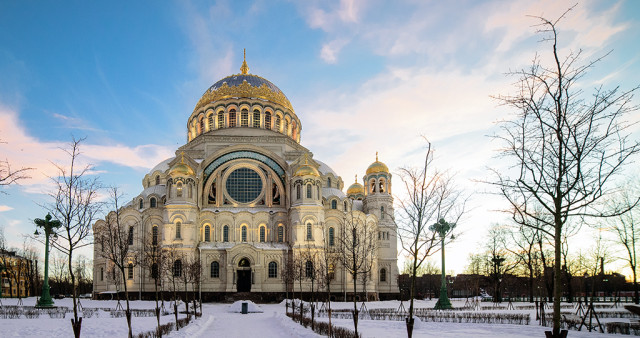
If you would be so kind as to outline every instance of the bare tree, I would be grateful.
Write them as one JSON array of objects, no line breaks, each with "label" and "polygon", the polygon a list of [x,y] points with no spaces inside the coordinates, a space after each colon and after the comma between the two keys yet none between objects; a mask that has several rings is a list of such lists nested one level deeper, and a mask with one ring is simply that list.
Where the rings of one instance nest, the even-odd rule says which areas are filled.
[{"label": "bare tree", "polygon": [[422,264],[426,261],[428,257],[440,250],[442,242],[452,240],[454,227],[451,227],[441,234],[433,225],[445,219],[451,224],[456,224],[462,216],[467,198],[455,187],[453,180],[448,174],[439,171],[433,167],[433,152],[431,148],[431,143],[428,143],[423,165],[419,168],[400,168],[400,174],[405,190],[405,198],[398,198],[397,217],[394,219],[403,250],[407,253],[411,262],[410,273],[411,280],[409,313],[406,321],[408,336],[412,336],[414,320],[413,316],[416,287],[416,276]]},{"label": "bare tree", "polygon": [[34,247],[31,238],[25,236],[23,243],[23,249],[22,247],[23,256],[30,262],[28,268],[25,272],[26,276],[25,280],[27,284],[26,287],[30,290],[30,294],[33,296],[37,295],[37,292],[39,284],[39,272],[37,268],[37,262],[39,258],[38,254],[38,250]]},{"label": "bare tree", "polygon": [[[17,184],[19,181],[30,178],[28,172],[34,168],[22,167],[19,169],[15,170],[11,168],[11,165],[7,158],[3,160],[0,160],[0,186],[7,186],[13,184]],[[7,143],[3,142],[0,138],[0,143]],[[5,193],[4,191],[0,191],[0,193]]]},{"label": "bare tree", "polygon": [[491,276],[494,281],[494,301],[498,302],[502,302],[502,285],[503,279],[517,267],[519,262],[519,256],[512,253],[508,248],[509,245],[507,241],[509,234],[508,229],[504,226],[495,224],[491,227],[488,233],[486,244],[488,264],[492,267],[491,271]]},{"label": "bare tree", "polygon": [[182,255],[177,249],[177,246],[172,244],[163,248],[163,255],[164,259],[162,260],[163,266],[162,268],[167,272],[163,275],[168,279],[168,283],[172,292],[173,307],[176,324],[176,329],[179,330],[178,321],[178,305],[177,286],[183,273],[183,264],[181,259]]},{"label": "bare tree", "polygon": [[327,292],[326,300],[327,298],[327,309],[329,321],[329,337],[332,337],[332,327],[331,318],[332,314],[331,305],[331,287],[332,283],[335,278],[335,269],[339,261],[335,237],[331,238],[329,232],[324,230],[322,239],[323,243],[322,249],[318,252],[318,266],[319,282]]},{"label": "bare tree", "polygon": [[538,33],[543,34],[543,41],[551,44],[550,54],[552,62],[548,65],[536,54],[530,67],[508,73],[518,78],[515,94],[495,97],[500,101],[515,110],[515,119],[501,123],[502,133],[497,138],[502,141],[501,157],[514,162],[513,170],[495,170],[496,178],[495,184],[510,205],[510,209],[516,222],[523,224],[525,219],[538,217],[533,207],[539,205],[548,216],[539,219],[544,225],[538,228],[554,239],[554,288],[553,337],[560,337],[561,265],[562,235],[568,220],[575,217],[596,216],[616,216],[627,210],[601,210],[602,197],[612,193],[611,183],[629,159],[640,151],[639,142],[631,142],[628,137],[628,124],[624,122],[624,115],[638,109],[632,102],[632,95],[639,87],[624,92],[617,88],[608,91],[598,86],[590,98],[586,98],[578,83],[591,67],[601,59],[581,64],[581,52],[570,52],[565,56],[561,56],[559,50],[558,24],[570,9],[554,21],[541,17],[534,17],[539,20]]},{"label": "bare tree", "polygon": [[156,234],[146,238],[143,244],[143,249],[140,255],[140,263],[145,270],[147,271],[154,282],[155,308],[157,323],[157,332],[160,336],[160,317],[159,294],[158,286],[159,287],[163,279],[165,270],[163,267],[164,252],[159,245],[159,240],[157,232]]},{"label": "bare tree", "polygon": [[76,279],[73,269],[73,263],[74,251],[92,243],[88,240],[92,232],[91,228],[101,208],[101,204],[98,200],[98,192],[100,188],[98,178],[92,175],[92,167],[88,165],[83,166],[79,163],[81,154],[80,145],[84,139],[77,139],[73,138],[67,148],[63,149],[69,157],[70,162],[65,165],[55,163],[58,173],[51,178],[55,189],[49,194],[53,201],[48,207],[51,215],[61,223],[61,227],[58,231],[59,240],[52,244],[55,248],[65,253],[67,257],[68,272],[71,278],[73,305],[73,312],[72,327],[76,338],[80,337],[82,319],[79,317],[77,304],[78,298]]},{"label": "bare tree", "polygon": [[132,278],[133,268],[137,263],[138,259],[138,253],[133,250],[133,232],[130,227],[135,226],[131,223],[125,222],[124,210],[120,204],[122,196],[119,192],[118,188],[112,186],[109,190],[113,211],[108,214],[104,221],[100,221],[96,222],[96,226],[95,233],[100,236],[99,240],[103,247],[99,254],[111,264],[120,275],[123,282],[126,307],[125,311],[128,328],[128,334],[130,338],[132,337],[131,313],[128,290],[127,279]]},{"label": "bare tree", "polygon": [[357,296],[357,283],[362,273],[369,267],[369,261],[372,257],[371,252],[377,250],[375,238],[370,238],[375,236],[376,231],[372,228],[372,223],[368,222],[364,214],[357,211],[352,210],[346,214],[341,228],[341,234],[338,238],[339,244],[339,258],[343,266],[352,278],[353,286],[353,303],[354,307],[353,314],[354,327],[356,337],[358,334],[358,330],[357,326],[358,322]]},{"label": "bare tree", "polygon": [[640,298],[637,277],[637,269],[638,265],[637,256],[637,246],[640,245],[640,212],[639,208],[636,204],[636,198],[633,193],[637,195],[640,190],[637,186],[629,182],[615,198],[612,203],[620,205],[616,208],[629,209],[627,213],[622,214],[615,218],[608,219],[607,224],[610,231],[613,232],[616,238],[615,242],[623,248],[624,254],[623,258],[628,265],[632,272],[634,291],[634,304],[640,304]]},{"label": "bare tree", "polygon": [[519,262],[523,265],[525,274],[528,278],[528,295],[530,304],[534,302],[534,290],[535,276],[540,254],[537,245],[537,241],[540,234],[538,230],[522,225],[518,225],[511,233],[511,242],[516,246],[508,246],[507,249],[513,254],[517,256]]},{"label": "bare tree", "polygon": [[284,260],[281,271],[281,278],[285,285],[286,298],[289,299],[289,291],[291,290],[293,294],[293,288],[296,278],[296,271],[294,257],[290,247],[285,256],[284,255]]}]

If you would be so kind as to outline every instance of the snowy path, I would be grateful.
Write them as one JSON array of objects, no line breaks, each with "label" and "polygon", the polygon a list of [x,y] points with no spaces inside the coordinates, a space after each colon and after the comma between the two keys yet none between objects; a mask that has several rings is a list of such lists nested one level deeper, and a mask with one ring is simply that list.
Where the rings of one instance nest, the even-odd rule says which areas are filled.
[{"label": "snowy path", "polygon": [[262,304],[258,305],[265,311],[262,313],[254,313],[244,314],[227,312],[227,306],[203,304],[203,317],[189,325],[184,329],[178,332],[172,332],[168,337],[210,337],[213,335],[220,337],[258,337],[262,338],[279,337],[321,337],[310,330],[306,329],[295,323],[285,316],[281,305],[276,304]]}]

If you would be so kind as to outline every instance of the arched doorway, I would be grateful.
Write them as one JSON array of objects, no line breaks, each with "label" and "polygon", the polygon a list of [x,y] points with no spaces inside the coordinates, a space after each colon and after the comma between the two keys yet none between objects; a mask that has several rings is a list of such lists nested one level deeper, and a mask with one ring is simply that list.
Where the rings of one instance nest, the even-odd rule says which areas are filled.
[{"label": "arched doorway", "polygon": [[251,279],[252,281],[250,262],[247,258],[243,258],[238,262],[237,275],[237,292],[251,292]]}]

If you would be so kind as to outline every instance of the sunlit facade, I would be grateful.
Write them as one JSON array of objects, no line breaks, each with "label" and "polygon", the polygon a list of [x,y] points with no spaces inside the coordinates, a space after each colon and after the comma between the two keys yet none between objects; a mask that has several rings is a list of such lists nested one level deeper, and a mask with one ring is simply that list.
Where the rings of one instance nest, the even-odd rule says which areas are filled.
[{"label": "sunlit facade", "polygon": [[[142,179],[143,191],[122,209],[122,221],[130,230],[132,250],[142,250],[144,242],[153,241],[166,250],[178,250],[188,262],[200,257],[201,283],[189,285],[188,289],[200,292],[204,299],[223,299],[239,292],[257,293],[264,299],[279,299],[288,291],[310,292],[311,278],[303,278],[301,291],[298,280],[291,285],[282,281],[288,265],[304,256],[305,273],[321,264],[304,253],[339,250],[341,233],[347,217],[353,217],[375,230],[376,250],[371,255],[373,262],[365,285],[358,279],[358,292],[366,291],[371,298],[387,299],[397,296],[397,250],[391,190],[391,175],[387,167],[377,160],[367,168],[362,183],[351,184],[345,195],[343,179],[300,144],[302,124],[284,93],[270,81],[250,73],[247,64],[243,62],[240,74],[228,76],[215,83],[205,92],[187,121],[187,143],[177,149],[176,155],[157,165]],[[101,246],[96,241],[94,259],[94,293],[116,291],[115,284],[106,276],[110,266],[100,255]],[[146,269],[132,261],[127,280],[128,288],[135,296],[139,291],[149,294],[154,290],[153,280]],[[332,276],[331,289],[333,298],[340,299],[352,296],[352,280],[346,270],[337,263],[330,267]],[[104,221],[98,221],[94,228],[98,239],[100,226]]]}]

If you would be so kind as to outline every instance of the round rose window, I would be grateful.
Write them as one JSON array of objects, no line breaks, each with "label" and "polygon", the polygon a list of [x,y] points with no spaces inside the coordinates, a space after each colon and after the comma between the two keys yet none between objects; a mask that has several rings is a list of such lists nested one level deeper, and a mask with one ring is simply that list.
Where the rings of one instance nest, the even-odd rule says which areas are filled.
[{"label": "round rose window", "polygon": [[226,181],[226,189],[229,196],[236,201],[240,203],[249,203],[257,199],[261,194],[263,186],[262,179],[256,171],[248,168],[240,168],[233,171],[228,177]]}]

